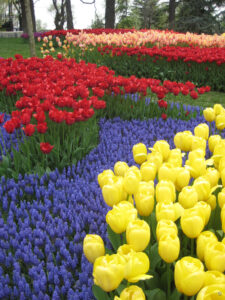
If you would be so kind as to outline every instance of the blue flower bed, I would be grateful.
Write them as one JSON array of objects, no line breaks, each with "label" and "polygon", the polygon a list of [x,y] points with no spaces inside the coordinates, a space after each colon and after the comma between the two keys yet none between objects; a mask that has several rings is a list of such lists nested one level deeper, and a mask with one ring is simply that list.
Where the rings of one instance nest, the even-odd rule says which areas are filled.
[{"label": "blue flower bed", "polygon": [[103,237],[107,247],[111,247],[106,237],[106,230],[105,215],[109,208],[104,202],[97,181],[98,174],[106,169],[113,169],[115,163],[120,160],[127,162],[129,165],[133,165],[132,146],[139,142],[143,142],[149,147],[153,146],[156,140],[165,139],[174,147],[173,138],[176,132],[186,130],[193,130],[196,125],[205,121],[199,114],[196,119],[188,121],[176,120],[169,118],[165,121],[161,119],[152,119],[145,121],[122,121],[119,117],[111,120],[100,119],[100,144],[75,166],[64,169],[61,175],[57,170],[40,178],[36,175],[27,175],[16,182],[12,179],[6,180],[2,176],[0,190],[0,299],[30,299],[34,300],[61,299],[94,299],[92,292],[92,265],[87,261],[82,252],[82,242],[87,232],[99,234]]}]

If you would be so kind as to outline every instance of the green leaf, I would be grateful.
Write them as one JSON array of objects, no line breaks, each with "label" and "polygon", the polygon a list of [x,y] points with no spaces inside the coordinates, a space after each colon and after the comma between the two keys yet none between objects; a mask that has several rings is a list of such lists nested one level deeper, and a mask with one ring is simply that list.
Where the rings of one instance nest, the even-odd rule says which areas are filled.
[{"label": "green leaf", "polygon": [[[123,290],[127,287],[127,284],[123,283],[122,282],[116,290],[118,292],[119,296]],[[124,281],[123,280],[123,282],[124,282]]]},{"label": "green leaf", "polygon": [[156,229],[157,223],[156,219],[155,212],[152,212],[150,216],[150,221],[151,231],[153,234],[155,241],[156,239]]},{"label": "green leaf", "polygon": [[154,289],[149,291],[145,291],[146,296],[147,294],[147,299],[156,300],[166,300],[166,296],[165,292],[157,288],[158,289]]},{"label": "green leaf", "polygon": [[92,291],[94,295],[97,300],[110,300],[110,299],[107,293],[104,291],[98,286],[97,285],[93,285],[92,287]]},{"label": "green leaf", "polygon": [[151,270],[155,270],[156,267],[158,263],[162,260],[158,253],[158,243],[156,242],[150,249],[150,253],[149,257],[151,262]]},{"label": "green leaf", "polygon": [[105,254],[108,254],[111,255],[115,253],[110,249],[109,250],[106,246],[105,249]]},{"label": "green leaf", "polygon": [[2,156],[2,163],[1,164],[3,168],[7,168],[9,165],[9,158],[7,156],[3,155]]},{"label": "green leaf", "polygon": [[174,290],[170,296],[168,300],[180,300],[180,299],[182,295],[183,294],[179,293],[177,289],[174,289]]},{"label": "green leaf", "polygon": [[114,250],[117,251],[118,248],[121,244],[121,238],[119,234],[117,234],[114,232],[113,231],[110,227],[111,226],[107,225],[107,231],[108,237],[112,245]]}]

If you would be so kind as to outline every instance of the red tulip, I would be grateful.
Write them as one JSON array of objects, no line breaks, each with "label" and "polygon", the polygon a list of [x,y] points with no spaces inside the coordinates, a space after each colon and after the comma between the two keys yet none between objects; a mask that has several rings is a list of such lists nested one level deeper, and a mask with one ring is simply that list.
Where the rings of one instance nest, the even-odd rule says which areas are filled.
[{"label": "red tulip", "polygon": [[52,150],[54,147],[54,146],[48,143],[40,143],[40,150],[45,154],[49,154]]}]

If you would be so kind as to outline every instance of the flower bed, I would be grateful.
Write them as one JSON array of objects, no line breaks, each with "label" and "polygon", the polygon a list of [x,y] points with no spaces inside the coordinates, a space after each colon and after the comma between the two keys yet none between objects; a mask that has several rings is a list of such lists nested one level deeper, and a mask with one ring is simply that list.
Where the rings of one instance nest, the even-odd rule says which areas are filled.
[{"label": "flower bed", "polygon": [[102,119],[100,123],[100,144],[75,166],[68,167],[60,174],[57,170],[40,178],[34,175],[20,176],[18,183],[11,179],[7,180],[1,179],[1,212],[0,233],[1,237],[0,256],[0,297],[4,299],[11,297],[29,299],[57,299],[61,297],[72,299],[94,299],[91,291],[92,281],[92,266],[87,261],[82,253],[82,243],[86,233],[97,233],[102,236],[107,246],[110,247],[106,234],[105,215],[108,209],[102,198],[101,191],[97,182],[97,175],[105,169],[112,169],[116,161],[121,160],[125,161],[130,165],[134,164],[132,152],[128,149],[132,149],[133,145],[141,141],[151,147],[157,139],[166,139],[173,148],[173,136],[175,132],[188,128],[193,131],[194,127],[204,120],[200,115],[189,121],[175,120],[168,118],[165,122],[161,119],[155,119],[144,121],[122,121],[118,118],[111,120]]}]

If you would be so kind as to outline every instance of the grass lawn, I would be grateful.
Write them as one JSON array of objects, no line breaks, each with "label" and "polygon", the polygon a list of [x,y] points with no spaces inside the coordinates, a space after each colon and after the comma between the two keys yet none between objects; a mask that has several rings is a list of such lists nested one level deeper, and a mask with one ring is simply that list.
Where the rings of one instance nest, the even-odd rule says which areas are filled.
[{"label": "grass lawn", "polygon": [[[26,58],[30,56],[29,48],[29,44],[28,40],[21,38],[0,38],[0,57],[6,58],[15,56],[13,55],[16,54],[20,54],[24,56]],[[181,102],[185,104],[196,105],[204,107],[212,106],[216,103],[221,103],[224,107],[225,105],[225,93],[215,92],[210,92],[199,96],[199,98],[195,100],[188,96],[178,96],[168,95],[166,99],[167,99],[171,101],[177,101]],[[36,43],[36,53],[38,57],[42,57],[42,55],[40,51],[40,43]]]},{"label": "grass lawn", "polygon": [[[0,57],[6,58],[13,57],[14,57],[15,54],[20,54],[24,57],[26,58],[30,56],[29,44],[28,40],[26,40],[22,38],[0,38]],[[38,57],[41,57],[42,56],[40,50],[40,44],[37,44],[36,47],[36,53]]]}]

